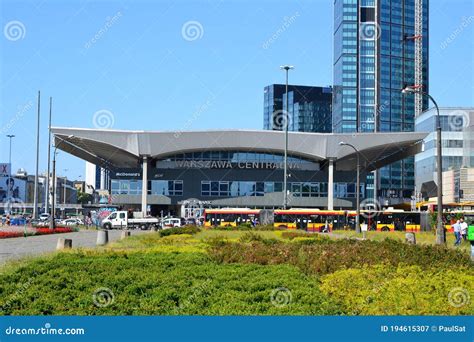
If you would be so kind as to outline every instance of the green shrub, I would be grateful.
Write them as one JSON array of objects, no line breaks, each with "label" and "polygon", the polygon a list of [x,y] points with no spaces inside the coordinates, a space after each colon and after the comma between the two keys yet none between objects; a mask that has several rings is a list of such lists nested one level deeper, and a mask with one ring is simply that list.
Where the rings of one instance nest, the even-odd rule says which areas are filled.
[{"label": "green shrub", "polygon": [[[468,256],[458,251],[437,246],[419,245],[415,246],[389,239],[380,242],[368,240],[364,241],[344,239],[334,240],[325,238],[313,239],[307,239],[293,243],[276,242],[269,244],[255,238],[251,244],[240,242],[236,243],[230,242],[223,242],[218,245],[210,245],[208,249],[209,255],[218,262],[225,263],[247,263],[274,264],[287,263],[297,266],[307,274],[325,274],[332,273],[338,270],[382,263],[397,266],[401,263],[409,265],[418,265],[424,269],[439,267],[444,269],[464,267],[472,267],[473,264]],[[245,238],[244,242],[248,242],[250,238]]]},{"label": "green shrub", "polygon": [[218,226],[212,227],[210,228],[214,230],[229,231],[249,231],[255,229],[249,224],[242,224],[244,225],[232,226]]},{"label": "green shrub", "polygon": [[[94,252],[81,252],[59,253],[52,256],[32,260],[21,266],[8,270],[0,275],[0,314],[13,315],[332,315],[342,313],[339,306],[319,290],[317,280],[304,275],[295,267],[287,265],[264,266],[258,265],[217,265],[203,254],[193,253],[132,253]],[[115,301],[104,307],[97,307],[93,301],[93,293],[100,288],[110,289]],[[272,293],[279,288],[288,288],[291,298],[286,305],[278,306],[272,303]]]},{"label": "green shrub", "polygon": [[256,230],[263,231],[267,231],[282,230],[273,226],[275,225],[271,224],[267,224],[265,225],[257,225],[254,229]]},{"label": "green shrub", "polygon": [[201,229],[195,226],[185,226],[181,227],[177,227],[165,229],[160,231],[160,233],[159,233],[161,237],[172,235],[181,234],[189,234],[191,235],[199,233]]},{"label": "green shrub", "polygon": [[239,242],[245,243],[249,243],[256,242],[261,243],[265,245],[274,245],[279,243],[280,242],[276,239],[271,239],[265,238],[261,235],[257,233],[249,231],[250,232],[247,232],[239,238]]},{"label": "green shrub", "polygon": [[308,237],[312,235],[312,234],[304,232],[288,231],[286,231],[281,233],[281,237],[285,239],[292,240],[297,237]]},{"label": "green shrub", "polygon": [[465,269],[441,270],[423,270],[418,266],[409,266],[389,267],[385,265],[376,265],[355,269],[341,270],[323,277],[321,288],[323,292],[329,295],[344,307],[345,313],[353,315],[472,315],[474,311],[474,306],[471,299],[474,295],[474,275]]},{"label": "green shrub", "polygon": [[265,239],[260,235],[256,233],[252,232],[248,231],[250,232],[247,232],[239,238],[239,242],[245,243],[248,242],[263,242]]},{"label": "green shrub", "polygon": [[308,237],[313,238],[317,237],[317,235],[313,233],[302,232],[298,231],[285,231],[281,233],[281,237],[287,239],[292,240],[298,237]]}]

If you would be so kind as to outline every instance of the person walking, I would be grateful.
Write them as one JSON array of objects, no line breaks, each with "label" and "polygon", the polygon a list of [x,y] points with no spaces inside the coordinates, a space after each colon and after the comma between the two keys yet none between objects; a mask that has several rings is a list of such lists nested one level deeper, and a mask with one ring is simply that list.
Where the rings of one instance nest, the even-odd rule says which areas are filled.
[{"label": "person walking", "polygon": [[460,220],[456,220],[458,221],[452,226],[453,228],[453,230],[456,240],[454,244],[456,246],[458,246],[461,242],[461,227]]},{"label": "person walking", "polygon": [[460,231],[462,239],[462,240],[467,241],[467,236],[468,226],[467,222],[465,222],[464,218],[461,218],[460,221]]},{"label": "person walking", "polygon": [[471,260],[474,261],[474,224],[473,226],[472,224],[468,226],[468,230],[467,239],[470,243],[471,251]]}]

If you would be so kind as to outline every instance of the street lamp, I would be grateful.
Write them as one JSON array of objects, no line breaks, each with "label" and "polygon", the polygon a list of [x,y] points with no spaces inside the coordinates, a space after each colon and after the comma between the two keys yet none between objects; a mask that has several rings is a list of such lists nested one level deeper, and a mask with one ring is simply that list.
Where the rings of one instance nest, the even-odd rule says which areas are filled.
[{"label": "street lamp", "polygon": [[[53,171],[52,177],[53,181],[52,186],[52,196],[51,215],[50,228],[53,229],[55,228],[55,202],[56,182],[56,157],[57,149],[61,144],[61,143],[65,141],[64,139],[60,139],[54,150],[53,154],[52,173]],[[66,138],[71,139],[74,135],[70,135]]]},{"label": "street lamp", "polygon": [[404,94],[420,94],[429,98],[433,103],[436,109],[437,113],[437,178],[437,230],[436,243],[441,245],[446,243],[446,238],[445,231],[443,223],[442,215],[443,211],[442,194],[442,151],[441,130],[441,126],[440,113],[439,108],[437,103],[431,95],[423,91],[420,87],[414,86],[406,86],[400,91]]},{"label": "street lamp", "polygon": [[63,181],[63,203],[65,207],[66,204],[66,192],[67,178],[66,174],[68,170],[69,169],[64,169],[65,177]]},{"label": "street lamp", "polygon": [[287,166],[288,156],[288,136],[289,114],[289,105],[288,84],[288,80],[289,70],[294,69],[294,66],[288,65],[279,66],[281,70],[285,70],[286,74],[286,112],[284,124],[285,124],[285,139],[284,162],[284,181],[283,188],[284,196],[283,209],[287,209],[288,200],[287,187],[288,169],[287,171],[288,164]]},{"label": "street lamp", "polygon": [[[13,137],[14,139],[15,135],[7,135],[7,136],[9,139],[9,157],[10,171],[9,180],[11,177],[11,172],[12,168],[11,163],[11,159],[12,143],[12,139]],[[7,187],[7,202],[11,202],[11,200],[10,195],[11,197],[10,190],[10,185],[11,179]]]},{"label": "street lamp", "polygon": [[352,148],[356,152],[357,158],[357,164],[356,195],[356,224],[355,222],[356,228],[355,226],[356,233],[360,233],[361,232],[360,227],[360,157],[359,152],[355,146],[349,143],[344,142],[340,142],[339,145],[342,146],[348,146]]}]

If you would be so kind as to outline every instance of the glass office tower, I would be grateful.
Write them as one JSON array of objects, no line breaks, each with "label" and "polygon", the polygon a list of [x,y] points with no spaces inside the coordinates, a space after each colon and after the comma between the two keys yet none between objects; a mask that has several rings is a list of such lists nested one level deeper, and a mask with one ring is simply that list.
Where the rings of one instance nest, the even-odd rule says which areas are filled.
[{"label": "glass office tower", "polygon": [[[288,126],[289,131],[309,132],[330,133],[332,129],[332,122],[331,118],[332,112],[332,87],[317,87],[309,86],[289,85],[288,88],[289,115]],[[286,86],[283,84],[275,84],[264,87],[264,129],[269,130],[284,130],[286,121],[286,116],[284,111],[286,110]]]},{"label": "glass office tower", "polygon": [[[462,168],[474,168],[474,108],[458,107],[440,107],[440,115],[442,134],[442,171],[455,170]],[[423,151],[415,156],[416,166],[416,183],[417,191],[423,193],[423,197],[435,197],[437,189],[437,165],[436,138],[437,112],[435,108],[432,108],[416,118],[415,130],[421,132],[431,132],[424,140],[424,144]]]},{"label": "glass office tower", "polygon": [[[403,95],[400,90],[406,85],[414,85],[415,59],[414,31],[415,17],[415,0],[334,0],[334,78],[332,123],[334,132],[383,132],[414,131],[415,112],[414,95]],[[415,182],[414,167],[414,158],[409,158],[381,169],[369,175],[367,181],[367,196],[376,198],[383,204],[393,204],[406,201],[413,195]],[[428,93],[428,0],[423,0],[423,89]],[[423,108],[427,109],[428,99],[423,100]]]}]

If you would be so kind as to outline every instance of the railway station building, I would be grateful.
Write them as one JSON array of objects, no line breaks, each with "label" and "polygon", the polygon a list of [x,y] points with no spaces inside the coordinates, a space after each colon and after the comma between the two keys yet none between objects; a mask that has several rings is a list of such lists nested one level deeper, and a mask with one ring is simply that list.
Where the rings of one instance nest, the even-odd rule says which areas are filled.
[{"label": "railway station building", "polygon": [[[283,187],[285,140],[285,132],[264,130],[226,130],[159,132],[54,127],[52,131],[56,146],[60,149],[106,170],[108,179],[105,190],[109,193],[109,203],[156,216],[161,212],[179,214],[182,206],[190,200],[197,201],[205,207],[281,208],[284,200]],[[356,197],[356,171],[358,157],[360,162],[361,182],[361,200],[366,199],[367,188],[364,180],[367,173],[420,152],[427,133],[418,132],[349,134],[288,132],[288,181],[288,207],[340,209],[350,209],[355,207]]]}]

